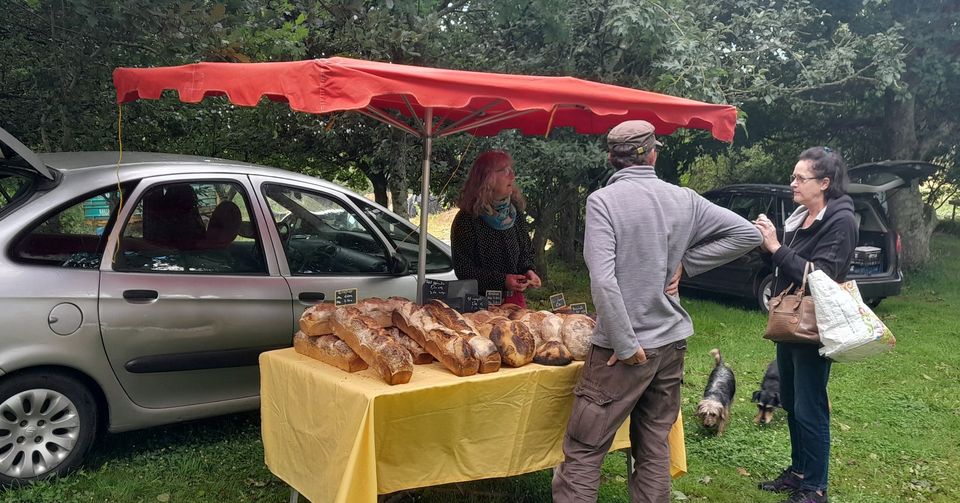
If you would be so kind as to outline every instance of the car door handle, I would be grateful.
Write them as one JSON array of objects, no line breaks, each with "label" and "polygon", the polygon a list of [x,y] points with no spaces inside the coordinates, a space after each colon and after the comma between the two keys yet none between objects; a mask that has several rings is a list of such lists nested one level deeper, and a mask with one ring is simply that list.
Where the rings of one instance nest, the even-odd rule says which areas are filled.
[{"label": "car door handle", "polygon": [[157,300],[159,296],[158,292],[154,290],[146,290],[135,289],[131,290],[123,290],[123,299],[136,303],[142,303]]},{"label": "car door handle", "polygon": [[307,302],[319,302],[325,300],[325,294],[321,292],[301,292],[298,297],[300,301]]}]

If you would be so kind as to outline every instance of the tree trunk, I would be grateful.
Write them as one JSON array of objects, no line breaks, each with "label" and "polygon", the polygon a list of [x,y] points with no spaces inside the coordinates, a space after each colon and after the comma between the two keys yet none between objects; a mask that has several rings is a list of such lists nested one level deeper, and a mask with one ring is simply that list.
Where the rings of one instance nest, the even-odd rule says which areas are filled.
[{"label": "tree trunk", "polygon": [[391,196],[391,211],[403,217],[408,218],[412,216],[408,214],[406,205],[407,193],[406,189],[402,187],[397,187],[392,184],[390,184],[389,188]]},{"label": "tree trunk", "polygon": [[367,173],[367,176],[373,186],[375,199],[377,203],[386,207],[389,205],[387,196],[388,186],[386,177],[381,173]]},{"label": "tree trunk", "polygon": [[562,190],[559,199],[565,202],[559,209],[559,219],[554,227],[554,245],[557,249],[559,259],[568,264],[572,265],[577,264],[578,250],[583,248],[580,244],[582,240],[582,232],[578,232],[580,227],[579,222],[579,199],[576,186]]},{"label": "tree trunk", "polygon": [[[919,190],[919,183],[915,180],[907,187],[893,191],[887,201],[888,211],[892,225],[901,237],[902,248],[901,263],[905,269],[916,269],[925,264],[930,258],[930,239],[936,226],[936,216],[934,211],[926,207]],[[890,159],[915,159],[918,154],[918,145],[915,120],[915,97],[899,96],[888,90],[885,99],[885,122],[884,135]]]}]

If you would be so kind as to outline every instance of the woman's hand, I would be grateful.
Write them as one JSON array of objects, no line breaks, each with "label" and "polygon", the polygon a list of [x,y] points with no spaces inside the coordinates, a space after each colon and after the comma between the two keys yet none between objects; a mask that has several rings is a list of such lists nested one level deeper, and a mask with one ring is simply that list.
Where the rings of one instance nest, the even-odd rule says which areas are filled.
[{"label": "woman's hand", "polygon": [[528,270],[525,276],[528,281],[528,286],[535,288],[540,288],[542,285],[541,280],[537,274],[532,270]]},{"label": "woman's hand", "polygon": [[507,289],[513,291],[517,292],[521,292],[525,290],[529,285],[529,281],[527,276],[518,274],[505,274],[505,285]]},{"label": "woman's hand", "polygon": [[774,224],[769,220],[765,214],[760,214],[757,219],[753,222],[755,226],[761,233],[763,240],[761,247],[765,250],[771,253],[775,253],[779,249],[781,245],[779,242]]}]

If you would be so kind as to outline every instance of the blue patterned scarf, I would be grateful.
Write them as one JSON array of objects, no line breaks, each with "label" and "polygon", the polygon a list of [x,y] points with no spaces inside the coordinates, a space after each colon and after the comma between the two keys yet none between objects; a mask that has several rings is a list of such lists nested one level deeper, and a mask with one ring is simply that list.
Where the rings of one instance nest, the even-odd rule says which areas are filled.
[{"label": "blue patterned scarf", "polygon": [[494,202],[493,208],[495,213],[491,215],[484,214],[480,216],[488,226],[496,230],[506,230],[512,227],[516,219],[517,211],[515,207],[511,202],[509,196],[503,200]]}]

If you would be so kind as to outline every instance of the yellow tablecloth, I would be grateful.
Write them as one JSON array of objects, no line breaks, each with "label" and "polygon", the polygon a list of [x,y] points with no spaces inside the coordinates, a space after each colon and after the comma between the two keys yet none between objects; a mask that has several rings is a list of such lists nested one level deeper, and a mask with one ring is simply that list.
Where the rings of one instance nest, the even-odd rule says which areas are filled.
[{"label": "yellow tablecloth", "polygon": [[[573,399],[572,391],[582,366],[582,361],[561,368],[530,364],[517,369],[503,368],[495,373],[462,378],[454,376],[437,363],[416,366],[411,383],[394,386],[385,385],[371,370],[351,374],[301,355],[291,348],[263,353],[260,357],[262,434],[266,464],[272,472],[313,502],[375,502],[377,495],[408,489],[485,478],[511,476],[553,467],[563,461],[562,442]],[[675,478],[687,471],[681,418],[670,433],[671,471]],[[612,450],[630,446],[626,423],[618,432]]]}]

